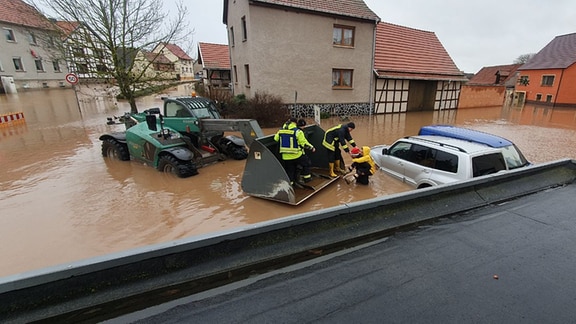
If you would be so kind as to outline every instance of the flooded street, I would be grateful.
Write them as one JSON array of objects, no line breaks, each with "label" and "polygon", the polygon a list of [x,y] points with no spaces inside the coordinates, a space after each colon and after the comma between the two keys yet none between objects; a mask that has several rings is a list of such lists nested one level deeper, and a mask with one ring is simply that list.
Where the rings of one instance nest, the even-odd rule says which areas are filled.
[{"label": "flooded street", "polygon": [[[378,172],[367,187],[348,185],[341,179],[297,207],[247,196],[243,193],[240,185],[245,161],[228,160],[199,169],[199,175],[183,180],[138,163],[106,160],[102,158],[100,134],[124,130],[124,125],[106,125],[106,117],[121,115],[130,108],[126,103],[118,103],[86,88],[79,92],[55,89],[33,91],[11,95],[0,95],[0,115],[12,112],[23,112],[26,122],[0,128],[0,277],[166,241],[216,232],[240,226],[334,206],[345,203],[407,191],[411,188]],[[539,163],[566,158],[576,158],[576,109],[525,106],[521,108],[500,107],[402,114],[352,117],[357,126],[352,135],[360,146],[390,143],[399,137],[416,134],[423,124],[453,124],[500,135],[514,141],[530,162]],[[139,110],[161,106],[160,95],[139,100]],[[341,122],[339,116],[321,122],[324,130]],[[188,94],[190,89],[184,87],[174,90],[169,94]],[[277,129],[264,129],[264,134],[273,134]]]}]

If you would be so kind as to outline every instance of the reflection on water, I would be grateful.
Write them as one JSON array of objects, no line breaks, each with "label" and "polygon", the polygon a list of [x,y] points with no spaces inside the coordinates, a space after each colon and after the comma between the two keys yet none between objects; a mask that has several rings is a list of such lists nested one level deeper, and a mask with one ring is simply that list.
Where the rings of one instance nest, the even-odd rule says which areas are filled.
[{"label": "reflection on water", "polygon": [[[130,109],[127,104],[104,96],[106,90],[83,88],[79,93],[69,90],[40,90],[0,96],[0,114],[23,111],[27,123],[0,128],[0,202],[1,216],[0,257],[3,261],[0,270],[2,276],[156,243],[218,231],[371,198],[407,191],[409,187],[379,172],[372,177],[371,185],[357,187],[339,180],[297,207],[247,196],[241,191],[240,183],[245,161],[228,160],[199,169],[200,175],[185,179],[180,179],[135,162],[108,161],[102,158],[99,136],[104,133],[123,130],[123,125],[106,125],[106,117],[119,116]],[[455,124],[493,133],[509,138],[519,146],[530,161],[537,163],[576,156],[576,110],[527,106],[521,108],[499,107],[354,117],[357,126],[352,134],[358,144],[370,146],[392,142],[399,137],[416,134],[420,126],[428,124]],[[161,95],[144,98],[139,102],[140,109],[161,106]],[[341,122],[338,116],[321,122],[324,129]],[[190,89],[183,86],[168,93],[188,94]],[[273,134],[277,129],[264,129],[264,134]]]}]

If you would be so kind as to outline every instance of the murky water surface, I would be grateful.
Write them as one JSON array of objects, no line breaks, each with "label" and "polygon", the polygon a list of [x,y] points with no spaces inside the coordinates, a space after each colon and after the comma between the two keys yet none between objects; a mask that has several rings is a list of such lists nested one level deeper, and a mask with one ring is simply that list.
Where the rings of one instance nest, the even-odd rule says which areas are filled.
[{"label": "murky water surface", "polygon": [[[380,172],[372,177],[371,185],[358,187],[338,181],[298,206],[292,206],[247,196],[242,192],[240,184],[245,161],[230,160],[199,169],[200,175],[185,179],[180,179],[135,162],[108,161],[102,158],[99,136],[104,133],[124,129],[123,125],[106,125],[106,116],[119,116],[129,109],[128,105],[105,97],[102,91],[83,87],[77,94],[71,90],[32,91],[15,95],[0,95],[0,115],[12,112],[24,112],[25,123],[0,128],[0,276],[4,276],[143,246],[232,228],[360,200],[412,190],[403,183],[387,177]],[[416,134],[421,125],[444,123],[464,126],[500,135],[515,142],[531,162],[538,163],[566,158],[576,158],[576,109],[540,108],[526,106],[522,108],[484,108],[448,111],[352,117],[357,126],[352,134],[359,146],[390,143],[399,137]],[[160,96],[143,98],[139,103],[139,109],[162,106]],[[326,129],[341,121],[337,116],[328,120],[322,120],[322,128]],[[169,94],[187,94],[190,90],[184,87],[172,90]],[[265,134],[273,134],[277,129],[264,129]]]}]

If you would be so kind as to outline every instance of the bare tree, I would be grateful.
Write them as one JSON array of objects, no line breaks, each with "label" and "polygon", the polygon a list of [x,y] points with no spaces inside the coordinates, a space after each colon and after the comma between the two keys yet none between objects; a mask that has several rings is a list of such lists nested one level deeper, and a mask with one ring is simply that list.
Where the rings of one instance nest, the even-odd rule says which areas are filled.
[{"label": "bare tree", "polygon": [[[87,64],[81,68],[90,70],[85,72],[95,73],[104,79],[113,79],[120,93],[129,103],[133,113],[138,112],[136,101],[136,93],[169,81],[171,74],[159,67],[162,54],[151,52],[154,47],[163,44],[174,44],[191,41],[192,32],[185,21],[188,11],[181,1],[177,3],[177,12],[169,18],[162,6],[163,1],[153,0],[29,0],[40,12],[42,7],[56,15],[44,14],[53,20],[79,24],[85,37],[67,38],[68,48],[85,49],[84,55],[89,55],[91,60],[96,60],[96,64]],[[62,27],[53,29],[63,32]],[[70,54],[66,54],[67,60]]]},{"label": "bare tree", "polygon": [[513,63],[516,64],[522,64],[527,62],[536,54],[534,53],[531,53],[527,54],[523,54],[519,56],[515,59]]}]

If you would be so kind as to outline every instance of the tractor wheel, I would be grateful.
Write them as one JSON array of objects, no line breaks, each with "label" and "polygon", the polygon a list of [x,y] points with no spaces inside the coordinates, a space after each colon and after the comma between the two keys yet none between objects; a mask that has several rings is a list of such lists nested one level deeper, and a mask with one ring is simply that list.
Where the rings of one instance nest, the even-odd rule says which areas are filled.
[{"label": "tractor wheel", "polygon": [[228,147],[227,154],[236,160],[242,160],[246,159],[248,155],[248,150],[244,147],[237,146],[233,144]]},{"label": "tractor wheel", "polygon": [[172,156],[168,155],[164,155],[159,158],[158,170],[162,172],[172,173],[181,178],[186,178],[198,174],[196,166],[190,161],[183,161],[179,160]]},{"label": "tractor wheel", "polygon": [[223,152],[228,156],[236,160],[242,160],[247,158],[248,154],[246,147],[237,145],[230,140],[230,139],[223,137],[218,142],[221,152]]},{"label": "tractor wheel", "polygon": [[130,157],[127,145],[116,140],[111,138],[103,139],[102,146],[102,153],[103,157],[108,157],[116,159],[123,161],[127,161],[130,160]]}]

